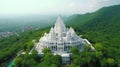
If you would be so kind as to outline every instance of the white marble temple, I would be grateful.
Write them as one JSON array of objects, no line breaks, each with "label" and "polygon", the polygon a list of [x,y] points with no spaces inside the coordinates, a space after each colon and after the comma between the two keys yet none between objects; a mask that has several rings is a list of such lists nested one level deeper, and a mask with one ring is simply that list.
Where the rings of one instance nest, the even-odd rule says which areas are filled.
[{"label": "white marble temple", "polygon": [[77,46],[80,51],[84,50],[84,45],[85,47],[86,43],[81,37],[77,35],[72,27],[68,28],[66,28],[62,19],[61,16],[58,16],[57,20],[56,21],[55,26],[51,28],[49,33],[44,33],[44,36],[39,39],[39,42],[35,43],[35,49],[39,52],[37,53],[42,53],[42,49],[45,48],[50,48],[50,50],[54,53],[69,53],[70,52],[70,48],[73,46]]}]

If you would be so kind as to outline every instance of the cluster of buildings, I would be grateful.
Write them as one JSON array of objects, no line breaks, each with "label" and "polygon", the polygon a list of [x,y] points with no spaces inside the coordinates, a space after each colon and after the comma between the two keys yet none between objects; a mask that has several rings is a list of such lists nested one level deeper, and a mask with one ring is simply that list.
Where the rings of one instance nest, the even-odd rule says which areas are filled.
[{"label": "cluster of buildings", "polygon": [[0,32],[0,38],[3,38],[8,37],[14,35],[19,35],[17,33],[13,32]]}]

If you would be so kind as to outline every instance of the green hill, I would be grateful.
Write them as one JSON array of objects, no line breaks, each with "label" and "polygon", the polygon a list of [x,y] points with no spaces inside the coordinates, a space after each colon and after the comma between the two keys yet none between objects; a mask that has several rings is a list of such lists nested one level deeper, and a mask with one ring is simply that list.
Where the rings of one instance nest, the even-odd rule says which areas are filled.
[{"label": "green hill", "polygon": [[119,20],[120,16],[120,12],[119,14],[120,10],[120,5],[115,5],[117,6],[104,7],[97,11],[93,13],[89,13],[81,15],[77,14],[79,15],[76,15],[70,16],[66,22],[66,24],[67,24],[76,28],[77,27],[83,29],[85,29],[90,30],[88,29],[93,30],[97,30],[97,29],[101,30],[103,28],[104,30],[104,28],[108,30],[109,28],[111,30],[112,28],[112,32],[113,31],[117,31],[115,30],[113,30],[114,28],[117,28],[118,31],[119,28],[116,27],[119,27],[120,23],[120,18]]},{"label": "green hill", "polygon": [[70,19],[66,21],[66,24],[70,25],[68,26],[73,26],[78,32],[81,31],[88,32],[92,34],[96,33],[97,34],[103,34],[99,37],[105,36],[109,39],[111,40],[111,39],[115,41],[117,40],[118,41],[113,43],[116,44],[120,44],[120,43],[117,38],[120,38],[120,34],[119,36],[120,32],[120,12],[119,14],[120,10],[120,5],[115,5],[117,6],[113,6],[101,8],[101,9],[93,13],[86,14],[80,15],[74,15],[68,18]]},{"label": "green hill", "polygon": [[120,58],[119,60],[120,54],[120,40],[119,42],[120,38],[120,5],[114,5],[116,6],[104,7],[97,11],[93,13],[90,13],[81,15],[77,14],[79,15],[74,15],[69,17],[69,20],[66,21],[66,24],[70,25],[68,26],[73,26],[78,33],[79,34],[83,34],[84,36],[85,37],[93,43],[102,43],[103,45],[106,49],[106,51],[103,51],[109,54],[109,57],[112,57],[116,59],[119,63],[120,65]]}]

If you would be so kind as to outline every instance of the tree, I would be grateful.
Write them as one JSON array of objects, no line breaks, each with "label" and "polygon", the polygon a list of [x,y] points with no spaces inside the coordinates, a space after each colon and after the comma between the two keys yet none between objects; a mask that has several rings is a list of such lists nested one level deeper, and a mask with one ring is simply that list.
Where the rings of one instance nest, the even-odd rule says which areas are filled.
[{"label": "tree", "polygon": [[29,41],[27,44],[27,51],[29,51],[33,48],[34,44],[32,41]]},{"label": "tree", "polygon": [[50,67],[59,67],[55,64],[51,64]]},{"label": "tree", "polygon": [[108,58],[107,61],[107,66],[110,67],[118,67],[118,66],[115,60],[111,58]]},{"label": "tree", "polygon": [[50,66],[53,62],[52,60],[54,59],[53,56],[55,56],[51,53],[46,53],[42,59],[42,60],[41,64],[44,65]]},{"label": "tree", "polygon": [[75,46],[73,46],[70,50],[71,53],[75,54],[79,54],[79,51],[77,47]]},{"label": "tree", "polygon": [[21,67],[22,65],[22,60],[24,60],[20,57],[17,57],[14,61],[14,65],[18,67]]},{"label": "tree", "polygon": [[27,59],[24,64],[24,67],[27,67],[25,66],[29,67],[33,67],[37,64],[35,60],[31,58],[32,59]]},{"label": "tree", "polygon": [[33,50],[32,53],[33,54],[37,55],[39,53],[35,50]]},{"label": "tree", "polygon": [[53,58],[53,60],[51,60],[53,64],[56,64],[57,66],[57,67],[61,65],[61,56],[59,55],[54,55]]},{"label": "tree", "polygon": [[44,48],[42,51],[44,54],[49,53],[51,53],[51,50],[48,48]]},{"label": "tree", "polygon": [[102,59],[103,55],[102,51],[96,51],[95,53],[96,57]]},{"label": "tree", "polygon": [[101,67],[107,67],[107,59],[106,58],[102,58],[104,59],[100,59],[102,60],[100,61]]},{"label": "tree", "polygon": [[78,66],[72,63],[73,64],[71,64],[67,67],[81,67],[79,66]]},{"label": "tree", "polygon": [[103,47],[101,43],[96,43],[94,46],[97,51],[102,51],[103,49]]}]

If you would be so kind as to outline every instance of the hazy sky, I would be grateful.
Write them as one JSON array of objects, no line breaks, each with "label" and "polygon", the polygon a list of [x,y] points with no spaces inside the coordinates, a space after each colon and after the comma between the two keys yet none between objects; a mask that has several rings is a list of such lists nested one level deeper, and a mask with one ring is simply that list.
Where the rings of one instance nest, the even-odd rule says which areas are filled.
[{"label": "hazy sky", "polygon": [[2,15],[7,14],[75,14],[79,13],[80,14],[88,12],[92,12],[104,6],[108,6],[113,5],[120,4],[120,0],[0,0],[0,14],[4,14]]}]

